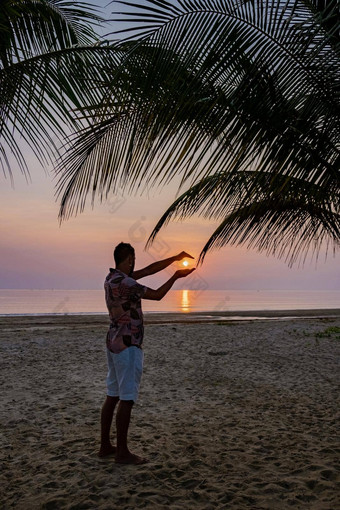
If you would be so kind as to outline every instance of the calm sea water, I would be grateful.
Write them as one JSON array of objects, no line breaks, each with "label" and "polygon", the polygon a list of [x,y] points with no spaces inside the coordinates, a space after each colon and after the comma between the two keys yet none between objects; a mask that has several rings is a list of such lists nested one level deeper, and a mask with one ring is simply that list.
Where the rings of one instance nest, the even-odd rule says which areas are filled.
[{"label": "calm sea water", "polygon": [[[143,311],[148,312],[180,312],[185,313],[189,312],[277,310],[325,309],[329,308],[340,309],[340,291],[269,291],[209,290],[171,290],[161,302],[143,300]],[[47,314],[107,314],[103,290],[0,290],[0,315]]]}]

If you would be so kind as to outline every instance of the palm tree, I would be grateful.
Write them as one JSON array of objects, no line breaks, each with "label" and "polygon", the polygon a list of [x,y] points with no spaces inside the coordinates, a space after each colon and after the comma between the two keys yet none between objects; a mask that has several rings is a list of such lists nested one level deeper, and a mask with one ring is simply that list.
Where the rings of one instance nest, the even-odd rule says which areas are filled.
[{"label": "palm tree", "polygon": [[10,158],[10,153],[23,172],[28,176],[28,168],[21,150],[20,136],[42,163],[54,158],[61,142],[70,129],[78,129],[85,124],[76,118],[74,110],[90,101],[99,100],[100,95],[93,86],[96,78],[94,67],[97,58],[102,58],[101,50],[98,39],[93,27],[103,21],[93,5],[83,2],[70,2],[66,0],[2,0],[0,8],[0,95],[1,99],[0,132],[0,161],[4,174],[12,177]]},{"label": "palm tree", "polygon": [[150,185],[165,185],[175,177],[181,176],[181,187],[186,189],[160,219],[150,237],[149,243],[171,218],[184,218],[197,214],[218,221],[219,225],[202,250],[200,260],[213,247],[222,247],[228,243],[243,244],[286,259],[291,264],[311,251],[317,254],[323,242],[335,249],[339,246],[340,215],[339,206],[339,49],[339,8],[337,0],[279,0],[273,3],[262,0],[179,0],[175,2],[148,0],[145,5],[136,6],[132,1],[118,2],[132,7],[135,12],[118,17],[130,23],[125,40],[114,49],[118,63],[109,70],[110,78],[104,85],[105,92],[101,101],[89,104],[85,110],[92,118],[91,125],[73,138],[73,143],[58,168],[60,176],[58,192],[62,195],[60,218],[83,210],[88,192],[103,199],[121,187],[131,191]]}]

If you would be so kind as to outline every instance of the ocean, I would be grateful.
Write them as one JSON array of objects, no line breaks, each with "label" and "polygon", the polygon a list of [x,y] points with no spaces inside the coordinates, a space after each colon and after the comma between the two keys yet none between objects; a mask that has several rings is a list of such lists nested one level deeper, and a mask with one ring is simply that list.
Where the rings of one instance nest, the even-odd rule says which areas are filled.
[{"label": "ocean", "polygon": [[[278,291],[268,290],[201,290],[172,290],[160,301],[143,300],[143,312],[174,312],[178,313],[199,312],[294,310],[331,309],[340,309],[340,291],[294,291],[282,290]],[[36,290],[28,289],[20,290],[0,289],[0,315],[53,315],[74,314],[78,315],[89,314],[107,314],[103,290]]]}]

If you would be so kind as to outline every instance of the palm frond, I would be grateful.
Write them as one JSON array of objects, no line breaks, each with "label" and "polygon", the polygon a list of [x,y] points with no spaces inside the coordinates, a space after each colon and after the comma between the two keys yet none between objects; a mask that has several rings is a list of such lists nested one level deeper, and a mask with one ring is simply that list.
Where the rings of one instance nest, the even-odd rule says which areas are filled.
[{"label": "palm frond", "polygon": [[[112,161],[116,172],[125,172],[138,188],[145,176],[143,168],[147,165],[152,168],[151,177],[184,171],[184,179],[201,177],[202,157],[192,157],[193,148],[203,144],[205,153],[212,152],[205,164],[206,175],[234,165],[243,157],[245,167],[257,158],[261,171],[268,167],[268,160],[277,167],[284,164],[288,173],[310,176],[313,167],[314,179],[327,179],[339,154],[338,144],[339,132],[338,124],[339,110],[338,91],[339,73],[331,47],[323,56],[322,67],[310,65],[310,53],[317,54],[317,48],[324,52],[325,41],[314,26],[310,30],[310,43],[306,46],[306,35],[299,37],[296,26],[291,20],[308,12],[308,26],[311,15],[299,2],[252,3],[246,10],[243,2],[181,2],[182,8],[176,17],[168,2],[149,2],[150,5],[167,13],[166,21],[160,20],[156,29],[126,54],[118,68],[112,70],[111,92],[108,96],[107,109],[125,86],[125,96],[130,104],[137,102],[138,108],[132,107],[129,113],[134,130],[130,134],[135,137],[126,146],[130,152],[126,159],[134,162],[133,168],[121,168]],[[146,5],[140,15],[141,21],[155,20],[153,11],[149,12]],[[117,79],[127,68],[129,75],[123,84]],[[175,144],[185,149],[175,155],[172,149]],[[256,8],[261,4],[265,11],[259,17]],[[145,118],[155,119],[145,129]],[[92,129],[102,131],[99,114],[99,124]],[[159,86],[158,96],[154,89],[153,82]],[[322,142],[323,151],[314,141]],[[275,162],[275,155],[280,155],[280,162]],[[188,78],[183,82],[183,69]],[[236,148],[231,156],[230,147]],[[117,121],[113,113],[112,124]],[[143,177],[138,180],[138,171]]]},{"label": "palm frond", "polygon": [[199,263],[203,261],[206,253],[214,247],[219,248],[228,244],[246,245],[248,249],[253,248],[279,258],[285,257],[290,266],[302,258],[303,263],[311,250],[313,256],[319,253],[321,246],[326,244],[327,248],[332,244],[334,252],[339,247],[340,215],[335,213],[316,204],[313,205],[291,199],[280,203],[267,201],[257,203],[244,208],[240,208],[226,217],[207,242],[200,253]]},{"label": "palm frond", "polygon": [[219,248],[227,244],[243,245],[280,257],[284,256],[292,265],[302,254],[305,258],[310,250],[315,253],[324,242],[336,249],[339,245],[340,213],[340,197],[337,188],[329,189],[299,179],[266,173],[247,171],[234,174],[225,173],[208,177],[202,180],[181,195],[167,210],[160,219],[148,239],[147,246],[151,245],[161,228],[167,225],[170,220],[177,218],[182,220],[195,214],[211,220],[223,220],[205,245],[198,261],[202,262],[207,252],[214,247]]},{"label": "palm frond", "polygon": [[305,5],[314,13],[314,18],[323,29],[328,43],[332,46],[333,50],[340,56],[340,8],[338,0],[305,0]]},{"label": "palm frond", "polygon": [[[183,173],[183,180],[222,171],[226,168],[235,170],[255,166],[260,171],[265,171],[269,165],[272,171],[280,172],[284,166],[284,173],[326,184],[340,178],[335,164],[340,153],[334,143],[336,135],[335,112],[329,112],[327,119],[319,119],[315,112],[315,105],[321,99],[310,95],[298,111],[293,101],[284,101],[280,95],[280,88],[273,78],[255,71],[237,82],[227,96],[222,90],[212,86],[201,73],[197,75],[187,68],[173,52],[157,47],[166,61],[172,58],[173,66],[159,65],[159,54],[141,43],[131,54],[131,48],[121,46],[121,64],[113,70],[110,88],[103,109],[107,118],[92,125],[75,140],[73,147],[58,168],[62,175],[59,185],[60,194],[67,176],[78,174],[73,181],[72,211],[80,210],[76,204],[77,190],[76,186],[93,172],[93,164],[98,165],[94,175],[101,175],[101,187],[93,180],[93,187],[101,198],[108,194],[113,186],[129,187],[130,191],[138,189],[146,179],[151,184],[166,183],[179,173]],[[72,187],[68,187],[68,194],[63,194],[61,215],[67,215],[67,205]]]},{"label": "palm frond", "polygon": [[[122,14],[118,18],[129,22],[126,39],[115,48],[118,57],[117,64],[110,69],[102,102],[84,108],[82,113],[93,117],[91,125],[72,139],[70,147],[58,168],[59,175],[58,192],[61,196],[60,218],[64,218],[83,209],[88,195],[102,199],[119,187],[131,192],[142,189],[146,182],[150,185],[164,185],[180,174],[183,186],[192,186],[223,175],[230,182],[221,192],[218,213],[224,221],[206,249],[224,242],[244,241],[275,254],[289,253],[292,260],[314,242],[317,250],[319,239],[339,237],[336,201],[326,208],[312,197],[324,200],[325,190],[332,190],[332,197],[339,191],[340,142],[339,117],[339,59],[334,20],[337,6],[332,2],[323,8],[316,1],[284,0],[269,2],[262,0],[180,0],[174,4],[164,0],[149,0],[140,6],[128,0],[118,3],[133,9],[133,14]],[[257,188],[274,176],[275,187],[269,187],[272,192],[283,187],[280,178],[307,193],[306,198],[297,198],[290,194],[261,196]],[[240,179],[251,189],[251,203],[242,192],[235,208],[228,185]],[[283,241],[279,241],[279,222],[282,221]],[[292,213],[292,227],[287,226]],[[282,191],[289,192],[288,183]]]},{"label": "palm frond", "polygon": [[[55,159],[59,147],[67,134],[81,125],[75,114],[75,110],[85,104],[99,100],[100,95],[96,88],[96,77],[95,66],[99,59],[102,66],[103,51],[94,44],[96,40],[93,24],[101,22],[102,18],[97,15],[94,7],[84,2],[70,2],[63,0],[28,0],[24,2],[3,0],[0,11],[0,161],[4,174],[11,174],[11,167],[7,154],[12,154],[23,173],[28,175],[28,169],[21,151],[19,137],[29,146],[42,164]],[[92,47],[80,45],[92,42]]]},{"label": "palm frond", "polygon": [[94,42],[97,38],[93,29],[93,25],[105,21],[97,14],[98,10],[93,4],[85,2],[70,2],[66,0],[27,0],[19,2],[12,0],[2,0],[0,11],[0,57],[1,67],[5,68],[14,63],[41,54],[68,48],[75,45],[86,45]]}]

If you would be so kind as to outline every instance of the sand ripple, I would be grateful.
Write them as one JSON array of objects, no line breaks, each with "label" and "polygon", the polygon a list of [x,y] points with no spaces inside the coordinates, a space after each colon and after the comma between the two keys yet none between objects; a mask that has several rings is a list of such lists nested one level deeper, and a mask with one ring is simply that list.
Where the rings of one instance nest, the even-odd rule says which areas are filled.
[{"label": "sand ripple", "polygon": [[112,458],[98,459],[99,412],[104,397],[106,368],[104,345],[106,322],[104,318],[66,319],[0,319],[1,377],[2,398],[1,411],[1,509],[35,509],[179,509],[282,509],[335,510],[339,507],[339,444],[338,437],[339,371],[340,319],[210,324],[160,324],[147,326],[145,344],[145,368],[140,399],[134,409],[131,427],[131,449],[150,458],[150,464],[138,467],[115,465]]}]

